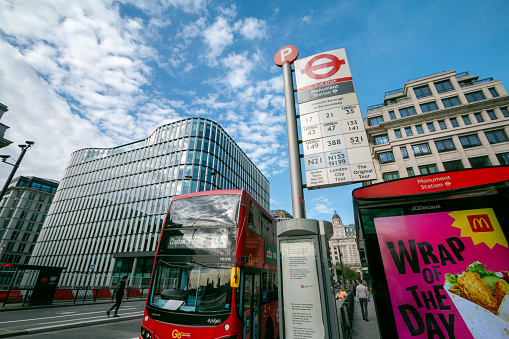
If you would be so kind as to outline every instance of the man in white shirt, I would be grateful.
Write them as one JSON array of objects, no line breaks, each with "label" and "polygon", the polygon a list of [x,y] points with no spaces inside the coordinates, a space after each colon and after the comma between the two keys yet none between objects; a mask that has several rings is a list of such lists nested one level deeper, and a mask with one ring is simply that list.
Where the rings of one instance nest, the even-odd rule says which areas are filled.
[{"label": "man in white shirt", "polygon": [[360,303],[361,310],[362,316],[365,321],[369,321],[368,318],[367,304],[370,300],[369,294],[366,286],[361,282],[356,288],[356,301]]}]

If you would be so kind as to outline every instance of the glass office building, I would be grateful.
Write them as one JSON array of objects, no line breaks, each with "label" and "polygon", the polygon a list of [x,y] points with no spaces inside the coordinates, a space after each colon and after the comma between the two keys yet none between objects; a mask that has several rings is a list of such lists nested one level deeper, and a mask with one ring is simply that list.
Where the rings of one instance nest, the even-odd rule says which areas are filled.
[{"label": "glass office building", "polygon": [[181,194],[214,189],[246,189],[264,208],[269,209],[269,182],[226,132],[215,121],[199,118],[189,118],[162,126],[146,139],[114,148],[80,150],[73,153],[56,193],[38,242],[34,250],[30,264],[66,267],[59,284],[66,286],[81,286],[88,285],[107,286],[115,283],[124,275],[130,275],[129,285],[140,286],[148,284],[160,230],[172,197]]}]

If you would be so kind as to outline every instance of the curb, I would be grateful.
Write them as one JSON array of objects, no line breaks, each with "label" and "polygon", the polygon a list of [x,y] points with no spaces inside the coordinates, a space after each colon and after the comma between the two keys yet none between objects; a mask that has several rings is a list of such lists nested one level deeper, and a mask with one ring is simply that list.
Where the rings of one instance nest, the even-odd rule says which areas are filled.
[{"label": "curb", "polygon": [[144,314],[142,313],[130,315],[122,316],[115,318],[107,318],[95,319],[81,322],[77,323],[63,324],[51,326],[47,326],[29,329],[25,329],[17,331],[13,331],[8,333],[0,333],[0,338],[6,338],[40,333],[49,332],[57,330],[67,329],[72,328],[76,328],[102,324],[114,322],[120,322],[129,320],[140,319],[140,325]]}]

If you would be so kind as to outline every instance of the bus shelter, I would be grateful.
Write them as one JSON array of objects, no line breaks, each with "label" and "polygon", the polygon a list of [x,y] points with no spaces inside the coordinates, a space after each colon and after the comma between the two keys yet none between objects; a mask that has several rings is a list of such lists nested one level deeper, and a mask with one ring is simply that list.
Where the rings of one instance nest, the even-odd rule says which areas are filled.
[{"label": "bus shelter", "polygon": [[37,305],[44,305],[51,304],[55,295],[61,273],[66,268],[60,267],[22,264],[20,265],[15,265],[16,269],[7,292],[3,305],[4,307],[7,302],[15,284],[18,278],[25,275],[25,273],[31,271],[34,277],[37,277],[31,289],[26,291],[29,295],[25,296],[25,302],[28,302],[28,306]]}]

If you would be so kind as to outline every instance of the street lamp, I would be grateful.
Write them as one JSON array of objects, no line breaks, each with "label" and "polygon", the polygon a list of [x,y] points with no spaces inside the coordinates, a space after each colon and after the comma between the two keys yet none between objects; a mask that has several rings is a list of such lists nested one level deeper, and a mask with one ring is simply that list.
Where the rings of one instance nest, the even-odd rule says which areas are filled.
[{"label": "street lamp", "polygon": [[3,188],[0,194],[0,202],[6,192],[9,185],[22,160],[27,150],[31,148],[35,142],[31,141],[26,141],[26,144],[17,145],[21,148],[21,153],[19,157],[15,163],[14,164],[6,161],[11,157],[8,155],[0,155],[2,162],[10,165],[14,167],[13,168],[6,182],[5,183]]}]

